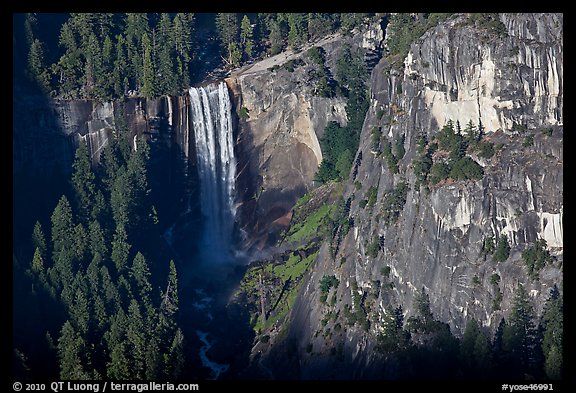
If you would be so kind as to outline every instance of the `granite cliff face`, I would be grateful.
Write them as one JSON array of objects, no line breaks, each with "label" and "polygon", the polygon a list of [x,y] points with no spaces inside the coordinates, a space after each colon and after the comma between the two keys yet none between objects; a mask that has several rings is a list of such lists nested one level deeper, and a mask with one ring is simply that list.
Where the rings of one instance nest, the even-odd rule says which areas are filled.
[{"label": "granite cliff face", "polygon": [[27,168],[37,173],[41,173],[52,170],[53,165],[57,166],[65,173],[71,170],[76,148],[80,141],[86,141],[94,163],[99,162],[100,153],[110,137],[117,130],[120,115],[128,133],[128,137],[133,145],[135,135],[159,131],[159,118],[167,118],[169,112],[161,106],[166,97],[155,100],[148,100],[140,98],[132,98],[123,103],[113,102],[100,103],[89,100],[48,100],[39,96],[31,96],[24,93],[14,95],[14,127],[13,138],[14,172]]},{"label": "granite cliff face", "polygon": [[[372,104],[365,119],[356,166],[351,173],[343,198],[350,201],[349,217],[354,219],[354,226],[336,246],[324,243],[293,308],[287,335],[279,335],[277,340],[292,350],[290,360],[272,351],[270,357],[260,357],[260,364],[279,371],[290,363],[302,378],[382,377],[389,371],[378,368],[379,356],[376,350],[376,336],[381,330],[386,308],[401,305],[407,317],[415,314],[414,298],[423,287],[429,296],[434,317],[449,324],[454,334],[461,335],[468,319],[474,318],[493,333],[502,316],[507,318],[518,283],[525,285],[539,314],[552,286],[562,283],[563,215],[563,59],[562,16],[553,14],[500,15],[508,35],[502,38],[470,23],[464,15],[455,16],[429,31],[411,46],[402,71],[395,71],[383,58],[372,72],[370,87]],[[483,122],[485,138],[496,146],[496,154],[488,159],[469,154],[484,168],[484,179],[440,183],[427,189],[417,186],[413,165],[417,155],[417,135],[422,132],[431,140],[448,119],[462,124]],[[556,260],[539,272],[539,281],[530,280],[520,252],[539,239],[544,239]],[[372,151],[371,134],[375,127],[391,141],[403,138],[405,154],[398,162],[399,173],[392,173],[384,159]],[[489,236],[500,237],[507,234],[511,247],[510,257],[503,263],[482,256],[483,241]],[[398,220],[387,224],[383,218],[385,198],[404,180],[408,186],[405,204],[400,207]],[[353,305],[356,296],[370,321],[368,332],[358,325],[335,330],[336,324],[344,325],[345,307]],[[331,307],[320,301],[320,279],[333,273],[341,283],[333,295],[337,300]],[[377,191],[373,207],[361,203],[372,187]],[[380,242],[376,256],[367,250],[372,242]],[[499,291],[502,295],[499,309],[493,305]],[[500,282],[496,285],[491,282],[493,274],[498,274]],[[330,356],[331,350],[340,356]]]},{"label": "granite cliff face", "polygon": [[322,154],[318,140],[328,121],[335,121],[344,125],[347,119],[342,99],[331,99],[312,96],[312,87],[303,79],[304,67],[291,73],[284,69],[252,75],[241,75],[237,80],[242,93],[242,106],[248,110],[250,117],[241,123],[240,142],[244,148],[241,157],[241,174],[248,174],[245,194],[247,198],[244,213],[248,217],[246,230],[257,240],[260,247],[270,243],[268,236],[287,226],[291,209],[298,198],[311,188],[314,182],[314,175],[322,159]]},{"label": "granite cliff face", "polygon": [[403,78],[416,79],[422,83],[414,85],[416,94],[422,98],[430,115],[430,124],[442,126],[448,118],[465,124],[471,119],[481,119],[487,131],[508,130],[516,123],[526,124],[531,129],[545,124],[562,125],[563,119],[562,93],[563,89],[562,16],[549,14],[535,16],[531,14],[502,14],[500,18],[508,33],[508,38],[500,39],[489,32],[468,24],[461,18],[454,19],[426,33],[412,49],[406,58]]},{"label": "granite cliff face", "polygon": [[[239,135],[238,146],[241,150],[239,168],[241,186],[237,188],[244,194],[242,212],[245,231],[250,234],[256,248],[272,245],[278,232],[286,228],[290,220],[292,207],[299,197],[314,186],[314,175],[323,158],[319,141],[328,122],[334,121],[343,126],[347,123],[344,97],[325,98],[316,94],[316,81],[314,75],[314,64],[307,55],[307,46],[296,53],[290,50],[243,68],[226,80],[237,98],[237,111],[244,110],[247,115],[239,124]],[[333,75],[340,48],[347,44],[363,48],[376,57],[382,45],[383,31],[379,24],[367,26],[347,37],[337,34],[328,37],[313,45],[324,49],[326,65]]]}]

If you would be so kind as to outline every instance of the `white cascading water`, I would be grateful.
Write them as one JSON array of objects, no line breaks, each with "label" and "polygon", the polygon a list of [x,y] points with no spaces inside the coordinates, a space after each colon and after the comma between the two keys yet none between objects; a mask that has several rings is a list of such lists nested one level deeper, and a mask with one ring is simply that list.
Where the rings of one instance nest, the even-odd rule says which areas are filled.
[{"label": "white cascading water", "polygon": [[202,250],[202,258],[204,263],[222,262],[226,261],[231,253],[236,210],[234,203],[236,169],[231,112],[231,105],[227,85],[223,82],[206,86],[189,89],[192,122],[195,138],[196,152],[201,192],[201,208],[204,220],[203,240],[201,244]]}]

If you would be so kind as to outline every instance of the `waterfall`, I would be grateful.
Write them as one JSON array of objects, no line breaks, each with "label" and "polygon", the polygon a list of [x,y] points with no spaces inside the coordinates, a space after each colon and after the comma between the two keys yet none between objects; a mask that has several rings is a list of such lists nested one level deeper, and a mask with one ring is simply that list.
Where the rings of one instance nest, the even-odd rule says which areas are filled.
[{"label": "waterfall", "polygon": [[233,233],[236,213],[234,203],[236,164],[234,149],[230,99],[227,87],[224,82],[203,87],[189,89],[192,125],[194,132],[198,172],[200,181],[200,198],[202,214],[204,218],[203,238],[201,243],[203,262],[222,262],[228,258],[233,238]]}]

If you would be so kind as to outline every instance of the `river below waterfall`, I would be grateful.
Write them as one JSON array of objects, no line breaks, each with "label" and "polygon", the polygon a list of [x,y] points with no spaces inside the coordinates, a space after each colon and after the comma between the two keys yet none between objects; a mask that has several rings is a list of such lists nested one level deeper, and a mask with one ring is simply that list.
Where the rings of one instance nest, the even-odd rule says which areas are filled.
[{"label": "river below waterfall", "polygon": [[229,368],[229,364],[220,364],[212,361],[208,358],[206,354],[208,350],[212,347],[213,343],[208,340],[209,333],[197,329],[196,333],[204,345],[200,347],[199,353],[203,366],[204,366],[212,370],[213,376],[211,379],[217,380],[221,373],[226,372]]},{"label": "river below waterfall", "polygon": [[[229,364],[221,364],[213,361],[208,358],[207,353],[215,343],[215,338],[211,336],[209,332],[197,329],[196,333],[198,337],[203,344],[200,348],[198,353],[203,366],[212,370],[212,377],[208,379],[218,379],[221,373],[226,372],[229,368]],[[214,299],[206,294],[203,288],[198,288],[193,290],[200,298],[192,303],[192,307],[199,312],[204,314],[209,322],[212,322],[214,318],[211,310]]]}]

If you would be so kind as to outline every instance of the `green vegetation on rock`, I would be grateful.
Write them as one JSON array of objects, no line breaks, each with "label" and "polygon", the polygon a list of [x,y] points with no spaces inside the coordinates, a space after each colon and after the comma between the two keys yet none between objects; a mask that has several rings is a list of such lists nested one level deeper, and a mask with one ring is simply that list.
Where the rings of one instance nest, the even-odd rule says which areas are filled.
[{"label": "green vegetation on rock", "polygon": [[498,240],[494,254],[494,260],[498,262],[503,262],[507,260],[509,256],[510,252],[510,246],[507,235],[506,234],[502,234]]},{"label": "green vegetation on rock", "polygon": [[354,51],[348,45],[341,49],[336,66],[336,72],[337,90],[347,98],[346,109],[348,120],[347,126],[342,127],[335,122],[331,122],[326,126],[323,137],[319,140],[323,155],[323,159],[316,174],[316,179],[323,183],[333,180],[342,180],[348,178],[359,143],[361,130],[368,107],[368,93],[366,83],[368,75],[361,50]]},{"label": "green vegetation on rock", "polygon": [[528,247],[522,252],[522,258],[528,270],[528,274],[532,279],[536,279],[538,276],[538,272],[545,266],[553,261],[552,257],[547,249],[547,242],[543,239],[539,239]]},{"label": "green vegetation on rock", "polygon": [[407,183],[402,179],[392,190],[386,192],[383,199],[381,210],[383,214],[384,221],[386,225],[390,225],[395,223],[399,217],[402,210],[403,210],[409,188]]}]

